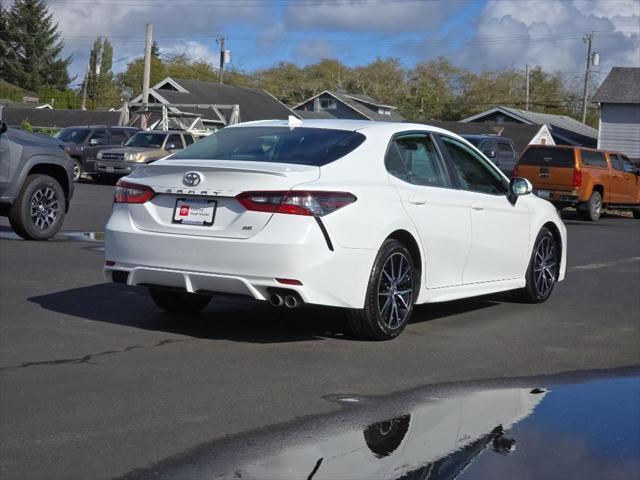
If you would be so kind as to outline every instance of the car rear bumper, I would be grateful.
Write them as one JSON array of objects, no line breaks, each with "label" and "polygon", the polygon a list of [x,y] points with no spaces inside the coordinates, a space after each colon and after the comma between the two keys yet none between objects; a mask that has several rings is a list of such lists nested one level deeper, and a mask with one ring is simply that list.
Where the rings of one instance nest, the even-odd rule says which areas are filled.
[{"label": "car rear bumper", "polygon": [[[126,205],[115,204],[113,213],[105,229],[105,259],[116,264],[105,266],[105,278],[124,282],[130,285],[165,287],[184,289],[189,292],[216,292],[247,295],[259,300],[268,300],[272,288],[295,290],[306,303],[353,308],[363,308],[368,279],[376,254],[376,250],[343,248],[336,246],[330,250],[321,230],[313,218],[288,215],[274,215],[265,228],[250,239],[240,239],[159,233],[140,230],[133,223]],[[297,279],[302,285],[283,284],[275,279]],[[115,271],[124,272],[114,278]]]},{"label": "car rear bumper", "polygon": [[553,190],[541,188],[539,189],[534,189],[534,193],[539,197],[549,201],[555,205],[562,206],[570,206],[575,205],[580,202],[580,196],[577,190],[568,191],[560,190]]}]

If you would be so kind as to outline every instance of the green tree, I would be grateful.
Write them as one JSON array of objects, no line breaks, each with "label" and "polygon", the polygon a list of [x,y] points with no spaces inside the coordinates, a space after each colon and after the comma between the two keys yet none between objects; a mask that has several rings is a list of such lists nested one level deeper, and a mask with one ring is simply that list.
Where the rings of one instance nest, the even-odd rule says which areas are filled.
[{"label": "green tree", "polygon": [[72,57],[61,58],[64,45],[57,25],[53,20],[45,3],[41,0],[15,0],[7,15],[3,8],[2,17],[6,34],[2,42],[8,50],[0,64],[0,75],[8,81],[28,90],[36,91],[42,87],[53,87],[65,90],[70,81],[67,69]]}]

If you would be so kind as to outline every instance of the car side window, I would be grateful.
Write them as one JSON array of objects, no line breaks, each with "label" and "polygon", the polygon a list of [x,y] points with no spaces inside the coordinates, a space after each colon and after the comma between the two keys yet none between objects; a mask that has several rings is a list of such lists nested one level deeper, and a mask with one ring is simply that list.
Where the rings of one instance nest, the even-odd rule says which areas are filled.
[{"label": "car side window", "polygon": [[112,129],[111,132],[111,143],[114,144],[118,144],[122,145],[128,139],[124,131],[120,129]]},{"label": "car side window", "polygon": [[181,135],[175,134],[171,134],[167,139],[166,143],[165,144],[165,149],[170,149],[169,147],[172,143],[174,146],[174,148],[170,148],[173,150],[182,149],[183,145]]},{"label": "car side window", "polygon": [[387,169],[395,176],[415,185],[439,187],[450,187],[450,182],[436,146],[431,136],[422,134],[411,134],[398,137],[393,141],[388,157]]},{"label": "car side window", "polygon": [[636,169],[633,164],[630,160],[624,157],[622,157],[622,164],[624,172],[629,173],[633,173],[637,170]]},{"label": "car side window", "polygon": [[622,159],[616,154],[609,154],[609,157],[611,162],[612,168],[619,171],[623,171]]},{"label": "car side window", "polygon": [[183,137],[185,145],[185,147],[190,145],[194,143],[193,137],[189,134],[184,134]]},{"label": "car side window", "polygon": [[491,194],[503,194],[508,191],[501,176],[483,160],[464,145],[452,139],[445,137],[441,138],[448,152],[450,160],[454,167],[462,189],[477,192]]},{"label": "car side window", "polygon": [[108,134],[106,130],[97,130],[93,131],[89,141],[91,145],[104,145],[108,144]]},{"label": "car side window", "polygon": [[586,150],[581,150],[580,152],[581,156],[582,164],[587,166],[604,167],[608,167],[603,153],[594,151]]}]

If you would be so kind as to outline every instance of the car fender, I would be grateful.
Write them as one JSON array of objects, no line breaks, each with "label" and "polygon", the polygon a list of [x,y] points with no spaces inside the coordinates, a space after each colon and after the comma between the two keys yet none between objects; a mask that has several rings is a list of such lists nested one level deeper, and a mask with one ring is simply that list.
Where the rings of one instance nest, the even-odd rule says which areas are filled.
[{"label": "car fender", "polygon": [[18,166],[19,170],[17,173],[17,177],[12,179],[3,197],[8,197],[9,203],[13,203],[20,192],[28,175],[32,169],[38,165],[53,165],[61,167],[66,171],[67,177],[67,188],[66,203],[68,208],[74,189],[72,165],[72,160],[67,156],[62,156],[46,154],[35,154],[22,163]]}]

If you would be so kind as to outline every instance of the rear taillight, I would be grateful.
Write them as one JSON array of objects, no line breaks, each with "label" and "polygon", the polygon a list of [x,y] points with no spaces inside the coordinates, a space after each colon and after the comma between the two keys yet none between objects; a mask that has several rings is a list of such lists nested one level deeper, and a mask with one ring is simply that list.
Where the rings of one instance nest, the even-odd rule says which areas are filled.
[{"label": "rear taillight", "polygon": [[582,176],[582,171],[578,169],[574,169],[573,171],[572,184],[574,187],[580,187],[582,183],[582,179],[583,175]]},{"label": "rear taillight", "polygon": [[146,202],[155,196],[155,192],[149,187],[145,185],[136,184],[121,180],[119,180],[116,185],[114,193],[114,203],[119,203],[140,204]]},{"label": "rear taillight", "polygon": [[264,212],[311,216],[323,216],[354,202],[358,199],[353,194],[345,192],[313,191],[250,191],[239,194],[236,198],[247,210]]}]

